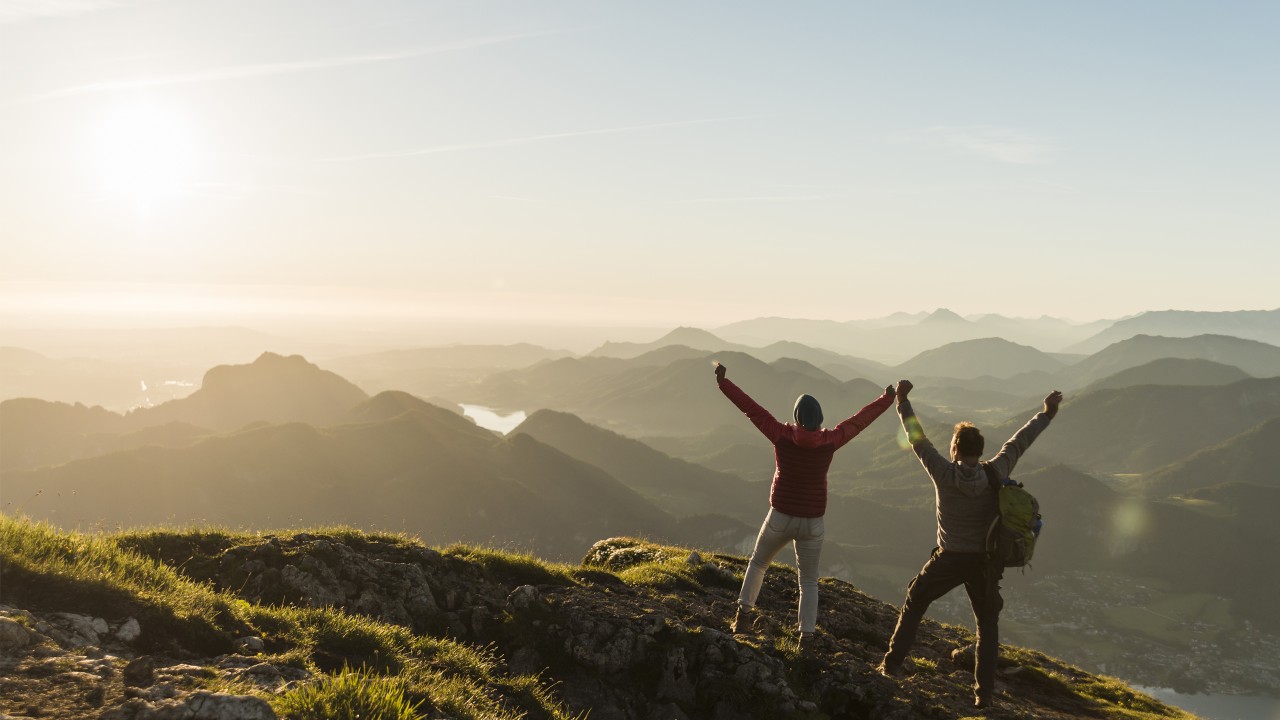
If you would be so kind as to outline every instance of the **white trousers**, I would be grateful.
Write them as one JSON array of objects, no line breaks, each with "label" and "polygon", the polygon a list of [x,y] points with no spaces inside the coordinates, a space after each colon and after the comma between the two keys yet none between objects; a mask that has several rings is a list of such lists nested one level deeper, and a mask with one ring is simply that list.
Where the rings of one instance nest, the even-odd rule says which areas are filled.
[{"label": "white trousers", "polygon": [[804,518],[792,516],[771,508],[760,529],[745,575],[739,598],[739,605],[754,607],[768,567],[787,542],[792,542],[797,560],[799,588],[798,623],[801,632],[809,633],[815,630],[818,607],[818,567],[824,536],[824,517]]}]

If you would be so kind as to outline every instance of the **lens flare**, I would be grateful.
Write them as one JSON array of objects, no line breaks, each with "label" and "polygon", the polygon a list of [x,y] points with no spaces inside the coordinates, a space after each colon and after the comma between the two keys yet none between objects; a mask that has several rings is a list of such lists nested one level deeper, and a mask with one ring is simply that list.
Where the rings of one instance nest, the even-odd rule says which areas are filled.
[{"label": "lens flare", "polygon": [[1148,512],[1141,500],[1135,498],[1122,501],[1116,508],[1112,518],[1112,553],[1117,554],[1124,554],[1133,550],[1147,531],[1149,524],[1149,517]]}]

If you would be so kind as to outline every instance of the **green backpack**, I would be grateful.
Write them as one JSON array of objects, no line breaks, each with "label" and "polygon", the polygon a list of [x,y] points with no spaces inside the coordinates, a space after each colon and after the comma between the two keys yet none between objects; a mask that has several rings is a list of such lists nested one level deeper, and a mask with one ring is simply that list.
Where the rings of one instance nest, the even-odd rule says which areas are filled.
[{"label": "green backpack", "polygon": [[987,533],[986,548],[989,557],[1002,563],[1004,567],[1023,567],[1031,561],[1037,539],[1043,524],[1038,502],[1020,483],[1009,478],[1001,479],[988,463],[982,463],[989,481],[997,496],[998,512]]}]

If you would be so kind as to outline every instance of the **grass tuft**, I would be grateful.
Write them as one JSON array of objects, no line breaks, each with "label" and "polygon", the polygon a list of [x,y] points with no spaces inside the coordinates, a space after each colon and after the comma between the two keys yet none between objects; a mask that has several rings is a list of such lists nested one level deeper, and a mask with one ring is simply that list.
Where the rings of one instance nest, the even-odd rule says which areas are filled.
[{"label": "grass tuft", "polygon": [[562,586],[578,584],[573,574],[577,568],[561,563],[550,563],[530,554],[456,544],[444,549],[442,554],[448,557],[453,557],[478,565],[497,578],[512,584],[547,585],[558,585]]},{"label": "grass tuft", "polygon": [[418,720],[424,716],[418,712],[424,701],[412,702],[406,697],[406,685],[403,680],[385,677],[369,671],[344,668],[341,672],[322,678],[319,682],[295,688],[277,699],[273,704],[278,716],[284,720]]}]

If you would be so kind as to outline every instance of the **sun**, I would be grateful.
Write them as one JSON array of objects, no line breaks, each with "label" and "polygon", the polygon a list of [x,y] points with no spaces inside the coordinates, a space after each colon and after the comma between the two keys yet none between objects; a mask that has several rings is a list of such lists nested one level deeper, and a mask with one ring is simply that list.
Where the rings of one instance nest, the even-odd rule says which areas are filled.
[{"label": "sun", "polygon": [[173,108],[149,103],[136,103],[116,107],[100,120],[92,135],[90,151],[90,170],[99,189],[106,194],[131,200],[138,208],[148,208],[161,199],[179,196],[190,190],[194,172],[199,161],[199,149],[190,124],[182,114]]}]

